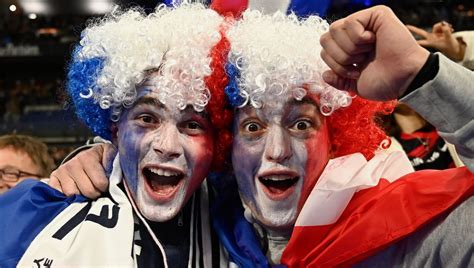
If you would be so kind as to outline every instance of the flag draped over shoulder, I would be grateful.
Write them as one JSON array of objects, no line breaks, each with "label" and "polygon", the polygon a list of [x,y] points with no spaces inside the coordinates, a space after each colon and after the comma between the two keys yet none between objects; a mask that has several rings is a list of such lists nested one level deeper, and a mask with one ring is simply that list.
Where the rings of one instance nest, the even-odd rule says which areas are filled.
[{"label": "flag draped over shoulder", "polygon": [[465,168],[442,170],[426,170],[412,173],[408,159],[402,153],[378,154],[368,163],[359,153],[331,160],[306,202],[298,218],[291,238],[282,256],[282,263],[291,267],[322,267],[345,266],[355,263],[414,232],[439,215],[449,211],[462,201],[473,195],[474,191],[473,181],[474,175]]}]

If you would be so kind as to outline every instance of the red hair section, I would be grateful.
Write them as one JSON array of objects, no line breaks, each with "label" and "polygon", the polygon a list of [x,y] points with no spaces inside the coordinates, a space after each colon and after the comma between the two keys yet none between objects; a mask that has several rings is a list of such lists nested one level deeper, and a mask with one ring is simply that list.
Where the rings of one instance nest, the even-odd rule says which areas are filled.
[{"label": "red hair section", "polygon": [[331,141],[332,150],[335,157],[346,155],[358,152],[362,153],[367,160],[374,156],[374,152],[378,149],[383,140],[388,138],[376,119],[378,115],[391,114],[397,101],[381,102],[376,102],[357,97],[353,99],[352,103],[349,107],[339,109],[327,118]]},{"label": "red hair section", "polygon": [[210,66],[212,71],[211,75],[205,78],[205,83],[211,94],[211,97],[206,109],[210,116],[210,119],[216,131],[216,141],[214,151],[214,156],[212,165],[212,169],[216,171],[221,171],[227,168],[225,164],[229,153],[232,142],[231,126],[233,118],[233,111],[227,101],[224,89],[228,82],[228,78],[225,70],[225,66],[230,47],[230,43],[225,34],[228,23],[227,22],[220,28],[221,39],[211,50],[210,54],[211,58],[211,62]]}]

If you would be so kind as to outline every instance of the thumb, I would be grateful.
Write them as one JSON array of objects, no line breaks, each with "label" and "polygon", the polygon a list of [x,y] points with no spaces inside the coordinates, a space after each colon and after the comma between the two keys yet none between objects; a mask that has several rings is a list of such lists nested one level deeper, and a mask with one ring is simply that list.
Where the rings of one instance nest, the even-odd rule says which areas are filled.
[{"label": "thumb", "polygon": [[323,80],[328,84],[335,88],[340,90],[353,92],[357,92],[357,81],[356,79],[346,78],[338,75],[334,72],[331,70],[327,70],[329,71],[325,71],[322,75]]},{"label": "thumb", "polygon": [[113,168],[113,164],[115,157],[117,154],[117,148],[113,145],[108,143],[100,145],[103,147],[102,164],[106,173],[106,174],[108,177],[111,173]]}]

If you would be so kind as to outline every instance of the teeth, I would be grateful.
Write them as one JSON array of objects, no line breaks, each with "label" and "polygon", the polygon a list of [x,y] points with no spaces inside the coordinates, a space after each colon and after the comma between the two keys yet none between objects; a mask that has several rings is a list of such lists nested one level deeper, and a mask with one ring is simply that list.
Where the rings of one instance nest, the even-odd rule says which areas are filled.
[{"label": "teeth", "polygon": [[149,169],[151,172],[156,174],[160,176],[165,176],[167,177],[172,176],[176,176],[180,174],[179,172],[174,171],[165,169],[157,168],[149,168]]},{"label": "teeth", "polygon": [[267,180],[277,181],[281,181],[290,179],[295,178],[287,175],[273,175],[271,176],[266,176],[262,177],[262,179]]}]

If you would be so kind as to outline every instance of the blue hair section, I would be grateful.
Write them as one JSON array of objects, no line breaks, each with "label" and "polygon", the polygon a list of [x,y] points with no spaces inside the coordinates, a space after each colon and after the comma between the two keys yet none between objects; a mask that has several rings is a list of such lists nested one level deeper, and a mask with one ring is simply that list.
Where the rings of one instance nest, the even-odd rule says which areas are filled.
[{"label": "blue hair section", "polygon": [[74,51],[73,55],[73,59],[68,68],[67,79],[67,91],[72,101],[77,115],[88,127],[94,134],[110,140],[111,136],[110,126],[111,122],[110,117],[110,109],[105,110],[100,107],[93,97],[85,98],[83,97],[89,95],[91,90],[95,95],[99,90],[97,83],[97,79],[104,65],[104,59],[96,57],[82,61],[77,60],[76,55],[80,52],[81,48],[79,45]]},{"label": "blue hair section", "polygon": [[[170,7],[177,6],[181,5],[184,1],[185,0],[164,0],[163,2],[166,6]],[[198,2],[208,5],[212,2],[209,0],[205,1],[189,1],[192,2]]]},{"label": "blue hair section", "polygon": [[332,1],[328,0],[309,1],[307,0],[292,0],[290,3],[288,10],[288,13],[293,12],[299,17],[302,18],[308,17],[312,15],[319,15],[320,17],[324,17]]},{"label": "blue hair section", "polygon": [[241,105],[245,102],[245,99],[239,94],[238,81],[239,77],[240,79],[240,72],[236,66],[229,62],[227,62],[225,66],[225,70],[227,75],[229,79],[228,85],[225,88],[225,93],[228,99],[228,100],[232,107],[237,107]]}]

